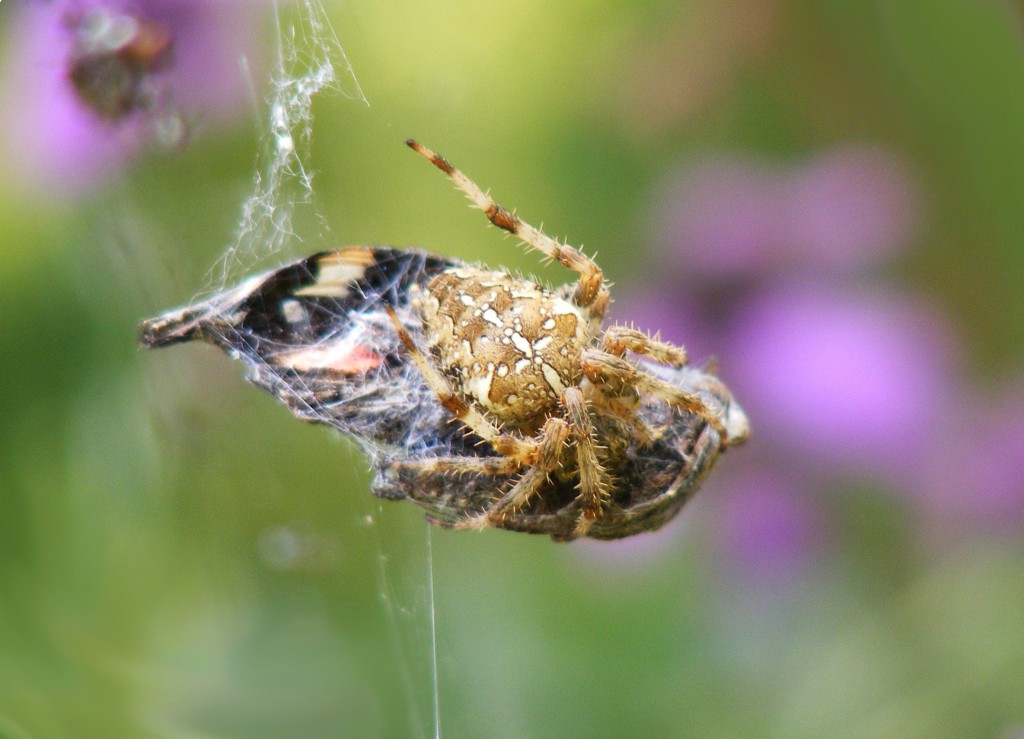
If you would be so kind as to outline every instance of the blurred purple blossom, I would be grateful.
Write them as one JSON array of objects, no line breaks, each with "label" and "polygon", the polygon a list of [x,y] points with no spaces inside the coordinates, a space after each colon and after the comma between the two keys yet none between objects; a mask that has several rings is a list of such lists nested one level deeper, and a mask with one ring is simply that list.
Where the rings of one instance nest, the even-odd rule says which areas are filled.
[{"label": "blurred purple blossom", "polygon": [[784,224],[789,230],[781,235],[792,251],[790,256],[796,260],[806,259],[837,268],[866,266],[888,258],[908,247],[918,219],[919,197],[908,167],[898,155],[877,146],[852,145],[822,153],[790,171],[784,192],[785,202]]},{"label": "blurred purple blossom", "polygon": [[665,187],[658,234],[664,252],[656,284],[643,292],[622,295],[611,317],[630,320],[685,346],[697,361],[716,355],[721,375],[750,415],[754,435],[749,445],[726,459],[708,494],[713,530],[725,566],[767,582],[801,574],[825,544],[828,509],[811,496],[859,479],[914,503],[918,520],[941,531],[1000,530],[1024,521],[1024,392],[1012,389],[986,397],[964,376],[959,343],[935,307],[881,279],[870,268],[883,265],[911,245],[920,216],[920,197],[903,159],[880,147],[854,144],[825,151],[794,165],[736,156],[685,164]]},{"label": "blurred purple blossom", "polygon": [[716,501],[710,532],[717,545],[730,576],[738,576],[772,585],[788,580],[805,568],[813,558],[811,554],[819,548],[824,524],[821,515],[802,492],[794,489],[792,482],[760,470],[749,474],[731,474],[717,484]]},{"label": "blurred purple blossom", "polygon": [[659,239],[670,260],[679,266],[682,274],[698,278],[734,278],[764,270],[863,267],[888,257],[906,247],[918,217],[918,194],[905,164],[894,154],[875,146],[853,145],[827,152],[794,166],[750,157],[732,156],[693,162],[681,168],[667,186],[660,218]]},{"label": "blurred purple blossom", "polygon": [[242,60],[258,61],[264,2],[226,2],[203,0],[56,0],[49,2],[24,2],[9,12],[7,62],[0,74],[0,124],[5,132],[3,157],[21,185],[50,193],[71,194],[82,191],[129,160],[156,139],[181,140],[183,127],[228,121],[245,110],[249,85],[243,74]]},{"label": "blurred purple blossom", "polygon": [[921,506],[933,523],[943,528],[961,530],[982,529],[1019,532],[1024,517],[1024,383],[1023,378],[999,392],[983,394],[971,388],[965,388],[959,396],[948,400],[938,442],[934,446],[923,484],[918,490]]},{"label": "blurred purple blossom", "polygon": [[877,288],[853,287],[824,280],[785,281],[757,290],[738,307],[727,335],[721,336],[723,372],[753,419],[757,419],[758,432],[773,442],[782,458],[798,461],[802,467],[856,472],[892,481],[921,470],[952,389],[953,342],[938,319],[925,305]]},{"label": "blurred purple blossom", "polygon": [[660,239],[672,263],[678,266],[684,276],[724,277],[763,268],[778,259],[777,251],[780,247],[782,209],[779,200],[780,172],[759,162],[738,158],[724,158],[692,164],[682,169],[669,186],[663,213],[659,220],[662,225]]}]

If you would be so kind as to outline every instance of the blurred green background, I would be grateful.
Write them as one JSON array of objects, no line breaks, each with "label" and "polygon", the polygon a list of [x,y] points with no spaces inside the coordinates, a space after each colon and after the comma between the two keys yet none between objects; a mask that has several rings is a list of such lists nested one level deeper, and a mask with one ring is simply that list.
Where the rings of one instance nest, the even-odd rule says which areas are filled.
[{"label": "blurred green background", "polygon": [[[283,406],[241,381],[241,367],[210,347],[190,346],[144,354],[135,349],[137,322],[217,286],[209,271],[230,244],[256,168],[265,160],[266,110],[252,102],[232,125],[200,130],[187,147],[143,155],[80,193],[52,195],[9,171],[0,181],[0,414],[0,737],[306,737],[427,735],[468,736],[1017,736],[1024,732],[1024,540],[1019,513],[994,524],[930,531],[917,501],[868,476],[823,485],[815,504],[815,543],[786,574],[736,564],[720,541],[729,519],[716,504],[716,481],[665,531],[624,542],[560,544],[519,534],[429,531],[418,508],[373,500],[365,460],[344,438],[294,420]],[[708,2],[373,2],[353,0],[325,6],[369,105],[342,94],[317,96],[309,165],[315,172],[316,209],[327,218],[331,237],[300,219],[297,238],[270,263],[346,242],[409,245],[561,280],[566,276],[503,240],[401,141],[412,135],[448,157],[510,208],[598,256],[618,295],[637,294],[664,275],[665,248],[655,246],[666,178],[682,161],[721,150],[787,163],[847,142],[872,142],[906,161],[920,206],[917,224],[898,254],[852,279],[928,299],[957,341],[956,379],[965,388],[1019,388],[1024,350],[1024,19],[1019,3],[936,0],[931,3],[779,0]],[[250,3],[267,21],[253,64],[257,101],[278,45],[271,10]],[[730,451],[720,473],[757,469],[771,449]],[[0,7],[2,55],[13,55],[17,6]],[[1024,427],[981,427],[972,443],[1016,436]],[[284,29],[303,7],[283,10]]]}]

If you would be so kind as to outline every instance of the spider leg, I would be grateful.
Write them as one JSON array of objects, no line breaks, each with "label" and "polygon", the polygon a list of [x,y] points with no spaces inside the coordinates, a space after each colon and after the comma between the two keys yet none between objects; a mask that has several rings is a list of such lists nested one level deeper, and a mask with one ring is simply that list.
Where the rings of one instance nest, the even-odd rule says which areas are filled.
[{"label": "spider leg", "polygon": [[593,434],[593,428],[582,390],[578,387],[571,387],[564,391],[561,398],[575,439],[576,457],[579,480],[579,497],[581,510],[574,534],[583,537],[600,515],[604,504],[608,499],[611,486],[608,473],[599,462]]},{"label": "spider leg", "polygon": [[535,464],[541,451],[536,441],[509,434],[503,433],[482,414],[467,403],[454,392],[446,379],[426,358],[418,348],[406,329],[401,323],[391,307],[387,305],[386,310],[399,336],[410,356],[425,379],[428,385],[437,395],[443,407],[478,436],[491,445],[499,455],[513,458],[519,466]]},{"label": "spider leg", "polygon": [[594,383],[616,385],[623,388],[632,386],[642,393],[647,393],[685,411],[700,416],[718,432],[723,449],[730,438],[722,417],[724,408],[711,408],[698,394],[688,392],[670,383],[648,373],[622,358],[599,350],[589,349],[584,351],[582,361],[584,374]]},{"label": "spider leg", "polygon": [[601,347],[604,351],[619,357],[625,356],[626,351],[649,357],[657,362],[678,368],[684,366],[687,362],[687,354],[684,348],[653,338],[643,331],[619,325],[612,325],[604,333],[600,342]]},{"label": "spider leg", "polygon": [[501,526],[508,516],[513,516],[525,506],[546,480],[550,472],[558,467],[564,446],[570,435],[570,425],[560,418],[552,417],[547,420],[538,437],[539,456],[535,465],[527,469],[512,487],[485,512],[477,516],[470,517],[456,524],[455,528],[468,528],[481,529],[491,526]]},{"label": "spider leg", "polygon": [[628,425],[632,430],[635,443],[640,447],[646,447],[661,436],[663,430],[655,430],[636,413],[637,403],[627,405],[620,402],[621,398],[612,394],[594,392],[591,397],[592,411],[607,418],[611,418]]},{"label": "spider leg", "polygon": [[[684,348],[652,337],[643,331],[620,325],[612,325],[605,330],[598,343],[603,352],[623,359],[628,352],[648,357],[660,363],[676,368],[684,366],[687,361],[687,354]],[[592,398],[598,411],[612,416],[630,425],[634,432],[637,444],[644,447],[660,435],[639,417],[636,412],[640,402],[638,387],[622,382],[610,384],[598,384]]]},{"label": "spider leg", "polygon": [[512,474],[521,468],[522,463],[514,457],[477,457],[456,455],[422,458],[392,459],[383,463],[386,469],[414,471],[416,475],[449,474],[471,474],[500,476]]},{"label": "spider leg", "polygon": [[563,244],[522,220],[517,215],[498,204],[476,184],[444,158],[410,138],[406,144],[441,170],[466,194],[476,207],[483,211],[492,224],[515,235],[531,247],[579,274],[579,279],[573,297],[574,303],[587,311],[589,322],[598,330],[610,300],[609,290],[604,281],[602,270],[594,261],[572,246]]}]

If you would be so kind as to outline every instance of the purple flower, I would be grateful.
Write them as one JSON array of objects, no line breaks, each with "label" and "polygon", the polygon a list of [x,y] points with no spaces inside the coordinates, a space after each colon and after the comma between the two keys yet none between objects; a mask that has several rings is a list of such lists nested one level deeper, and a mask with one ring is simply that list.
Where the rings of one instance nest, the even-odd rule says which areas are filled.
[{"label": "purple flower", "polygon": [[669,274],[662,279],[678,287],[625,297],[612,317],[627,316],[643,328],[661,329],[665,338],[686,345],[697,362],[714,352],[719,360],[719,372],[751,417],[754,432],[750,442],[727,459],[703,496],[712,508],[712,534],[732,575],[743,573],[759,582],[797,579],[824,545],[823,516],[808,491],[826,489],[844,477],[866,477],[895,489],[919,492],[941,467],[935,459],[939,439],[950,426],[950,397],[955,397],[956,346],[936,314],[924,303],[870,285],[866,279],[837,281],[812,272],[782,282],[769,270],[759,283],[754,282],[708,312],[687,296],[699,290],[681,274],[674,284]]},{"label": "purple flower", "polygon": [[918,195],[901,159],[878,147],[844,146],[788,166],[737,156],[684,166],[667,190],[660,235],[668,255],[658,281],[664,288],[639,297],[624,296],[622,313],[690,348],[693,357],[719,356],[719,373],[748,412],[753,428],[752,441],[739,453],[731,474],[719,474],[704,497],[712,501],[713,532],[730,568],[767,580],[787,572],[797,574],[825,540],[814,491],[835,488],[845,477],[865,478],[916,503],[915,518],[932,537],[1018,530],[1024,519],[1024,380],[999,393],[985,395],[961,372],[959,347],[937,312],[925,303],[882,283],[866,269],[907,247],[919,217]]},{"label": "purple flower", "polygon": [[0,76],[0,124],[5,132],[3,157],[20,184],[52,194],[78,193],[120,167],[156,138],[172,141],[181,139],[184,127],[227,120],[245,109],[247,85],[240,62],[244,56],[252,57],[258,45],[259,3],[226,3],[203,0],[58,0],[20,4],[9,20],[9,52]]},{"label": "purple flower", "polygon": [[715,508],[711,523],[711,533],[729,576],[743,576],[748,582],[755,580],[772,585],[793,580],[805,571],[821,544],[822,517],[809,500],[790,480],[762,469],[752,472],[737,471],[721,478],[709,494],[714,496]]},{"label": "purple flower", "polygon": [[947,401],[938,441],[934,446],[919,489],[920,503],[929,520],[943,529],[960,531],[975,529],[1019,531],[1024,518],[1024,379],[1000,392],[984,395],[971,389]]},{"label": "purple flower", "polygon": [[779,201],[780,183],[784,176],[777,167],[748,158],[734,157],[697,162],[683,168],[669,186],[662,211],[660,240],[683,276],[723,278],[760,269],[778,259],[779,237],[783,230],[780,220],[784,207]]},{"label": "purple flower", "polygon": [[766,288],[748,298],[737,313],[721,357],[724,376],[749,413],[758,435],[770,442],[782,459],[797,459],[805,467],[852,471],[899,480],[923,466],[951,390],[952,343],[938,320],[924,305],[875,289],[811,280]]},{"label": "purple flower", "polygon": [[912,232],[917,222],[917,195],[905,164],[894,154],[879,147],[853,145],[824,152],[791,171],[787,188],[785,222],[788,228],[782,235],[796,259],[805,259],[837,268],[849,268],[865,266],[891,256],[909,245]]},{"label": "purple flower", "polygon": [[877,146],[849,146],[828,151],[796,166],[741,156],[710,159],[682,167],[668,187],[662,210],[659,240],[682,276],[720,280],[764,275],[768,272],[863,267],[890,255],[905,246],[916,222],[916,192],[907,169],[898,157]]}]

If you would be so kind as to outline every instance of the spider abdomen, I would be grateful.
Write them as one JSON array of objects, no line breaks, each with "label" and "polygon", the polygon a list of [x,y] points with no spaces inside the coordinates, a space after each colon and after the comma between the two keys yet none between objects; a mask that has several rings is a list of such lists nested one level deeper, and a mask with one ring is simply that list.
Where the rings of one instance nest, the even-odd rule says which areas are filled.
[{"label": "spider abdomen", "polygon": [[589,341],[586,322],[572,303],[531,281],[511,277],[506,273],[456,267],[435,277],[428,285],[420,307],[432,355],[457,391],[506,426],[524,429],[536,428],[557,406],[563,389],[578,384],[581,376],[580,356]]}]

